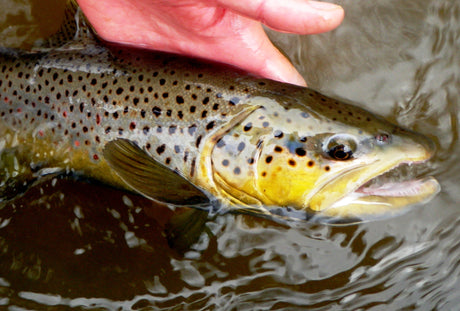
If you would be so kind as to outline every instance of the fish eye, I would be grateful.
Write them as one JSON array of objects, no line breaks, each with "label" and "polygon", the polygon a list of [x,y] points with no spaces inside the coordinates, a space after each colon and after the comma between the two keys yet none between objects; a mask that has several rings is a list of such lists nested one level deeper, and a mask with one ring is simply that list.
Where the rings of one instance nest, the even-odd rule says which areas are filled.
[{"label": "fish eye", "polygon": [[380,145],[385,145],[390,143],[391,139],[390,135],[389,135],[385,133],[379,133],[381,134],[377,134],[375,137],[376,142]]},{"label": "fish eye", "polygon": [[324,146],[324,150],[330,158],[340,161],[344,161],[352,159],[357,145],[356,141],[353,136],[347,135],[334,135],[328,139]]}]

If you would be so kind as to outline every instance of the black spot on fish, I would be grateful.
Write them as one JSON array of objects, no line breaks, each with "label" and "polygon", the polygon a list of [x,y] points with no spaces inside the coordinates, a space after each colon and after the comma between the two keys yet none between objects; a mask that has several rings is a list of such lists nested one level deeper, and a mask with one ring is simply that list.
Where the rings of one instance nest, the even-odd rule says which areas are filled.
[{"label": "black spot on fish", "polygon": [[209,122],[206,127],[206,130],[211,130],[215,125],[215,121],[211,121],[213,122]]},{"label": "black spot on fish", "polygon": [[161,108],[160,108],[156,106],[152,108],[152,113],[157,117],[159,117],[161,114],[162,113]]},{"label": "black spot on fish", "polygon": [[202,102],[204,104],[202,105],[207,105],[208,104],[210,99],[208,98],[210,97],[205,97]]},{"label": "black spot on fish", "polygon": [[174,134],[176,131],[177,127],[176,125],[172,125],[170,126],[169,127],[169,134]]},{"label": "black spot on fish", "polygon": [[282,131],[278,130],[277,129],[274,133],[274,137],[280,139],[284,136],[284,133]]},{"label": "black spot on fish", "polygon": [[166,80],[164,79],[160,79],[159,82],[160,85],[164,85],[166,82]]},{"label": "black spot on fish", "polygon": [[238,145],[237,150],[241,152],[242,151],[243,151],[245,147],[245,143],[244,142],[240,142]]},{"label": "black spot on fish", "polygon": [[183,104],[184,102],[184,101],[183,97],[178,95],[177,97],[176,95],[176,103],[179,104]]},{"label": "black spot on fish", "polygon": [[222,161],[222,165],[226,167],[229,165],[229,160],[225,159]]},{"label": "black spot on fish", "polygon": [[192,178],[194,175],[196,162],[196,158],[193,158],[191,164],[191,170],[190,174]]},{"label": "black spot on fish", "polygon": [[246,132],[252,129],[252,123],[251,122],[247,123],[244,127],[243,130]]},{"label": "black spot on fish", "polygon": [[266,121],[262,123],[262,126],[265,128],[269,126],[269,122]]},{"label": "black spot on fish", "polygon": [[150,129],[148,126],[145,126],[143,129],[143,134],[146,135],[147,135]]},{"label": "black spot on fish", "polygon": [[296,147],[295,152],[298,156],[305,156],[306,154],[306,153],[305,149],[301,148],[297,148]]},{"label": "black spot on fish", "polygon": [[202,113],[201,118],[206,118],[207,112],[207,110],[204,110]]},{"label": "black spot on fish", "polygon": [[279,146],[275,146],[274,151],[279,153],[280,152],[284,151],[283,150],[283,148]]},{"label": "black spot on fish", "polygon": [[168,92],[164,92],[162,95],[163,98],[168,98],[169,97],[169,93]]},{"label": "black spot on fish", "polygon": [[267,164],[271,163],[271,162],[273,159],[273,157],[271,156],[267,156],[265,160],[265,161]]},{"label": "black spot on fish", "polygon": [[156,151],[158,155],[160,155],[165,151],[166,145],[164,144],[162,145],[158,147],[157,147]]},{"label": "black spot on fish", "polygon": [[117,88],[116,93],[117,95],[121,95],[123,93],[123,89],[124,88],[121,87]]},{"label": "black spot on fish", "polygon": [[239,167],[235,167],[233,171],[235,175],[239,175],[241,173],[241,169]]},{"label": "black spot on fish", "polygon": [[289,158],[288,163],[290,166],[295,166],[296,164],[295,160],[291,159],[290,160]]},{"label": "black spot on fish", "polygon": [[314,165],[314,161],[310,160],[309,162],[308,160],[307,166],[309,167],[313,167]]},{"label": "black spot on fish", "polygon": [[181,149],[180,150],[180,146],[176,145],[175,144],[174,149],[175,153],[180,153]]},{"label": "black spot on fish", "polygon": [[237,104],[240,100],[240,99],[236,97],[232,97],[229,101],[229,104],[233,106]]},{"label": "black spot on fish", "polygon": [[166,114],[169,118],[172,114],[172,111],[173,110],[169,109],[166,111]]},{"label": "black spot on fish", "polygon": [[201,134],[200,137],[199,135],[196,141],[195,146],[198,148],[200,144],[202,138]]}]

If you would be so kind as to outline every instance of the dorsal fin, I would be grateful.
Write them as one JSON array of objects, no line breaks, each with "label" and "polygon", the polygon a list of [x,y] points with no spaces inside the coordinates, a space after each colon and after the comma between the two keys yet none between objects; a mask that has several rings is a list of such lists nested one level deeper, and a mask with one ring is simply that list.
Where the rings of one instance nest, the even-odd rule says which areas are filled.
[{"label": "dorsal fin", "polygon": [[65,14],[64,19],[58,31],[53,35],[42,42],[33,49],[36,50],[43,50],[59,48],[71,44],[83,44],[85,45],[93,43],[97,41],[94,30],[93,29],[75,0],[67,0],[66,3]]}]

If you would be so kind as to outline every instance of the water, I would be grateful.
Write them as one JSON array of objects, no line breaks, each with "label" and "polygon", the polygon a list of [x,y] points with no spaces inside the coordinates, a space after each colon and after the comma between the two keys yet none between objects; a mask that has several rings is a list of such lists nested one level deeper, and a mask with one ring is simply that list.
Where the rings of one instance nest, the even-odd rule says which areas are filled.
[{"label": "water", "polygon": [[[184,253],[168,246],[163,226],[172,213],[153,206],[145,212],[142,207],[152,205],[148,200],[99,185],[59,178],[44,180],[0,210],[0,305],[13,310],[35,309],[40,310],[147,310],[151,309],[174,310],[294,310],[308,308],[314,310],[456,310],[460,304],[460,176],[458,127],[460,78],[460,2],[445,0],[382,0],[376,1],[348,0],[339,2],[346,8],[346,20],[340,28],[331,33],[307,37],[271,34],[272,38],[294,62],[311,86],[328,94],[354,101],[399,123],[426,134],[437,143],[438,153],[426,170],[440,181],[443,189],[436,199],[401,216],[374,222],[337,227],[307,223],[286,227],[253,217],[241,215],[226,215],[209,221],[197,243]],[[0,38],[4,45],[26,45],[52,31],[59,19],[57,13],[61,8],[50,1],[1,0]]]}]

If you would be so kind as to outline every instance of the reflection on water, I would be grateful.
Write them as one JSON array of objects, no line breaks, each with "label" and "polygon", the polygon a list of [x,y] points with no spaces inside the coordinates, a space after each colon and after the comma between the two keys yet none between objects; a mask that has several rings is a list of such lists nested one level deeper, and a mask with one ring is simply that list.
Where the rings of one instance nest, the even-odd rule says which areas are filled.
[{"label": "reflection on water", "polygon": [[[332,95],[355,101],[400,123],[430,136],[438,146],[438,154],[426,170],[440,180],[443,190],[435,200],[404,215],[376,222],[343,226],[298,224],[287,227],[244,215],[228,215],[209,220],[198,241],[184,254],[168,246],[164,219],[172,216],[170,211],[153,208],[148,217],[141,207],[151,204],[148,200],[100,185],[65,179],[46,179],[0,209],[0,305],[20,307],[24,309],[56,310],[66,307],[77,309],[217,309],[221,310],[288,309],[342,310],[371,309],[455,310],[460,303],[460,216],[458,120],[460,80],[460,2],[447,0],[375,1],[341,1],[348,14],[343,25],[332,33],[300,38],[296,36],[272,34],[274,40],[292,59],[312,86]],[[1,2],[5,11],[0,14],[1,40],[9,44],[32,42],[41,33],[35,32],[37,22],[31,15],[43,16],[43,6],[20,0]]]}]

